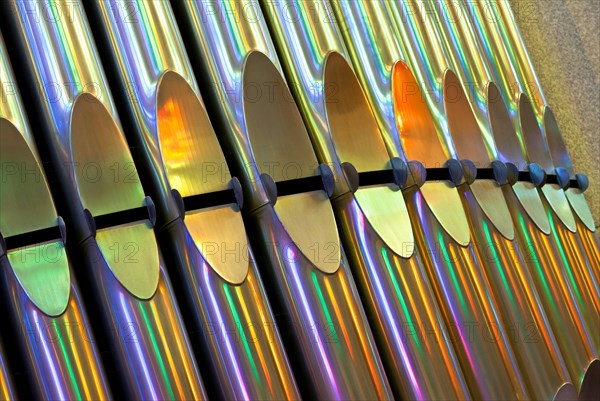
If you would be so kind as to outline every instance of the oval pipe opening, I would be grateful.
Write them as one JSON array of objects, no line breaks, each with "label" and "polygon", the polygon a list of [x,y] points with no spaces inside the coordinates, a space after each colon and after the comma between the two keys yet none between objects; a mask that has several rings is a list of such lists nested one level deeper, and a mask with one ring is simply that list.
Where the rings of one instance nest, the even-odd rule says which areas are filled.
[{"label": "oval pipe opening", "polygon": [[261,52],[250,52],[244,67],[243,82],[244,111],[247,130],[256,166],[260,172],[269,174],[275,182],[313,176],[317,174],[318,164],[309,136],[299,111],[291,93],[280,73],[270,59]]},{"label": "oval pipe opening", "polygon": [[409,160],[416,160],[420,162],[427,168],[435,168],[442,167],[448,159],[441,144],[425,98],[413,74],[404,62],[397,62],[393,68],[392,79],[392,94],[394,102],[396,121],[405,153]]},{"label": "oval pipe opening", "polygon": [[[144,206],[145,198],[137,172],[127,144],[117,124],[102,102],[89,93],[82,93],[75,100],[71,114],[70,136],[74,175],[82,205],[91,212],[94,217]],[[119,282],[132,294],[142,299],[150,299],[157,289],[160,275],[160,261],[158,247],[152,226],[149,220],[110,227],[96,232],[96,241],[105,261]],[[135,257],[107,257],[115,254],[115,243],[122,253],[135,251]]]},{"label": "oval pipe opening", "polygon": [[[410,160],[416,160],[420,162],[427,168],[438,168],[443,167],[448,159],[437,132],[429,107],[413,74],[405,63],[397,62],[394,67],[392,78],[392,91],[398,128],[405,153]],[[466,247],[470,242],[470,235],[468,223],[461,200],[454,185],[448,181],[427,181],[420,189],[427,205],[437,220],[447,233],[458,243]]]},{"label": "oval pipe opening", "polygon": [[8,120],[0,118],[0,166],[2,190],[0,192],[0,231],[5,238],[11,236],[55,226],[57,217],[50,191],[40,164],[25,139],[14,125]]},{"label": "oval pipe opening", "polygon": [[536,117],[530,100],[525,94],[521,93],[519,97],[518,106],[518,115],[521,128],[522,138],[527,154],[529,162],[538,164],[548,173],[554,173],[554,168],[544,138]]},{"label": "oval pipe opening", "polygon": [[[279,71],[270,59],[261,52],[254,51],[247,56],[243,71],[244,112],[248,136],[254,160],[247,162],[255,164],[261,174],[268,174],[276,182],[318,175],[318,162],[307,131],[297,106],[289,89]],[[278,217],[295,245],[312,264],[324,273],[335,273],[340,266],[341,256],[337,227],[327,193],[323,190],[278,197],[274,207]],[[314,245],[334,250],[335,254],[330,258],[317,257],[322,252],[314,252]]]},{"label": "oval pipe opening", "polygon": [[502,98],[500,91],[494,82],[489,82],[486,89],[487,97],[487,105],[489,122],[498,153],[498,159],[505,163],[509,162],[514,164],[521,170],[525,170],[527,163],[526,158],[521,149],[516,131],[512,122],[507,108]]},{"label": "oval pipe opening", "polygon": [[545,107],[543,119],[544,121],[544,127],[545,135],[552,162],[557,167],[564,167],[568,172],[570,177],[573,178],[575,174],[569,154],[559,127],[553,112],[550,107]]},{"label": "oval pipe opening", "polygon": [[380,132],[379,127],[357,78],[352,69],[344,57],[336,52],[330,52],[326,58],[324,76],[325,108],[330,131],[340,163],[349,162],[353,164],[359,172],[381,170],[389,167],[389,156]]},{"label": "oval pipe opening", "polygon": [[180,75],[172,71],[168,71],[161,76],[157,89],[157,104],[156,109],[157,131],[162,162],[166,170],[170,187],[178,190],[183,197],[222,190],[228,187],[230,177],[225,158],[207,113],[205,109],[187,81]]},{"label": "oval pipe opening", "polygon": [[[5,238],[11,236],[57,226],[57,215],[45,176],[37,159],[25,139],[14,125],[4,118],[0,118],[0,172],[2,179],[0,195],[0,231]],[[41,244],[32,244],[25,247],[8,251],[7,259],[19,283],[29,298],[40,310],[51,316],[57,316],[63,313],[68,306],[71,285],[69,264],[62,238]],[[50,250],[53,254],[52,259],[32,257]]]},{"label": "oval pipe opening", "polygon": [[[169,186],[185,197],[228,189],[231,178],[226,161],[206,111],[196,94],[185,79],[175,72],[167,71],[160,79],[157,90],[157,106],[156,110],[157,128],[161,158],[166,171]],[[249,269],[249,260],[244,256],[247,252],[247,236],[238,204],[227,204],[220,206],[190,211],[185,213],[185,224],[199,252],[220,277],[232,284],[241,284],[245,279]],[[226,251],[233,249],[240,251],[235,253]]]},{"label": "oval pipe opening", "polygon": [[101,101],[89,93],[82,93],[76,99],[73,106],[71,117],[71,147],[74,175],[82,204],[95,216],[102,215],[135,208],[143,205],[145,196],[139,178],[138,174],[125,139],[113,118]]},{"label": "oval pipe opening", "polygon": [[[390,158],[376,119],[356,75],[345,58],[337,52],[332,52],[327,55],[324,74],[324,87],[329,89],[325,91],[325,104],[328,123],[338,158],[340,163],[351,162],[359,172],[376,171],[390,168]],[[398,186],[391,184],[359,188],[354,194],[357,203],[372,228],[388,247],[393,252],[402,257],[408,258],[414,253],[414,236],[404,197]]]},{"label": "oval pipe opening", "polygon": [[458,156],[462,160],[466,159],[474,162],[477,167],[488,167],[491,161],[478,124],[461,82],[454,72],[450,70],[446,70],[443,81],[443,92],[444,104],[450,135]]}]

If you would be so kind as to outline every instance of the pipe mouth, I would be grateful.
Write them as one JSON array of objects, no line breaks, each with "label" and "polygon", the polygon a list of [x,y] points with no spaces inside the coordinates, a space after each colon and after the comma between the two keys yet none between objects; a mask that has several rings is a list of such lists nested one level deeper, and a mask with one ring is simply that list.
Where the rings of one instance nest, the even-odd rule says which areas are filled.
[{"label": "pipe mouth", "polygon": [[600,399],[600,360],[594,359],[588,366],[581,385],[579,395],[579,401],[596,401]]},{"label": "pipe mouth", "polygon": [[400,133],[400,138],[406,155],[409,160],[416,160],[420,162],[427,168],[443,167],[448,159],[439,139],[432,117],[421,89],[413,74],[404,62],[398,61],[394,66],[392,74],[392,92],[397,126]]},{"label": "pipe mouth", "polygon": [[336,52],[331,52],[326,56],[324,75],[324,88],[330,88],[324,91],[326,114],[331,134],[340,163],[351,162],[359,172],[381,170],[389,167],[389,156],[376,120],[358,80],[354,72],[344,57]]},{"label": "pipe mouth", "polygon": [[[71,113],[70,127],[71,155],[73,173],[82,205],[95,217],[148,206],[136,169],[127,144],[118,125],[104,105],[98,98],[88,93],[82,93],[76,97]],[[95,239],[106,262],[117,279],[129,292],[141,299],[150,299],[158,287],[160,264],[158,247],[152,225],[149,219],[97,230]]]},{"label": "pipe mouth", "polygon": [[[459,159],[468,160],[474,163],[476,167],[488,167],[491,163],[487,148],[483,139],[483,134],[476,119],[468,99],[463,89],[462,83],[453,71],[448,69],[444,72],[443,87],[444,106],[450,134]],[[495,181],[487,180],[475,180],[469,186],[470,190],[474,196],[479,206],[498,231],[509,240],[514,239],[514,229],[509,209],[501,189]]]},{"label": "pipe mouth", "polygon": [[[17,128],[8,120],[0,117],[0,171],[2,186],[0,193],[0,233],[5,238],[58,226],[58,218],[47,182],[41,166],[25,138]],[[63,238],[30,245],[7,251],[7,259],[20,285],[29,298],[41,311],[50,316],[60,316],[68,306],[71,286],[70,271]]]},{"label": "pipe mouth", "polygon": [[461,82],[452,70],[446,70],[444,74],[443,83],[443,92],[444,106],[449,130],[453,144],[459,158],[469,160],[475,163],[476,167],[488,167],[491,161],[483,139],[483,135],[476,119]]},{"label": "pipe mouth", "polygon": [[127,144],[117,124],[102,102],[94,96],[88,93],[82,93],[75,99],[71,115],[71,129],[70,133],[71,145],[72,166],[78,192],[83,206],[91,212],[93,216],[109,214],[138,207],[144,204],[145,195],[141,185],[139,177]]},{"label": "pipe mouth", "polygon": [[527,163],[526,158],[521,149],[516,131],[512,122],[507,108],[502,98],[501,93],[497,86],[494,82],[489,82],[486,89],[487,97],[486,95],[489,121],[498,154],[499,159],[505,163],[509,162],[517,166],[521,170],[525,170]]},{"label": "pipe mouth", "polygon": [[564,383],[559,389],[555,395],[552,400],[555,401],[578,401],[578,396],[577,391],[575,387],[572,383]]},{"label": "pipe mouth", "polygon": [[[404,62],[398,61],[394,66],[392,76],[392,90],[397,126],[406,156],[411,160],[417,160],[428,168],[436,168],[444,166],[447,161],[447,157],[439,137],[424,96],[413,74]],[[462,202],[455,187],[449,182],[440,182],[426,182],[420,189],[428,207],[444,230],[459,244],[467,246],[471,240],[468,223]]]},{"label": "pipe mouth", "polygon": [[8,237],[51,227],[56,225],[57,215],[48,185],[41,166],[29,145],[18,129],[8,120],[0,117],[0,165],[2,189],[0,193],[0,231],[4,237]]},{"label": "pipe mouth", "polygon": [[[161,158],[167,174],[168,185],[179,192],[182,197],[186,197],[229,189],[231,178],[226,161],[206,111],[196,94],[186,80],[181,75],[168,70],[161,76],[157,89],[157,131]],[[199,252],[220,277],[232,284],[241,284],[245,279],[249,269],[247,236],[238,204],[231,203],[216,207],[187,211],[184,216],[185,224]]]},{"label": "pipe mouth", "polygon": [[518,102],[518,116],[521,129],[522,138],[528,158],[528,162],[538,164],[543,168],[546,173],[551,174],[554,172],[554,167],[544,138],[530,100],[524,93],[521,93]]},{"label": "pipe mouth", "polygon": [[183,197],[222,190],[227,188],[231,178],[225,158],[207,113],[196,94],[185,79],[180,75],[172,71],[167,71],[160,77],[157,89],[157,104],[156,108],[157,130],[160,154],[171,188],[177,189]]},{"label": "pipe mouth", "polygon": [[552,161],[554,166],[566,168],[571,178],[575,177],[575,173],[572,164],[564,139],[559,128],[553,112],[551,108],[546,106],[544,109],[544,117],[543,115],[545,136]]},{"label": "pipe mouth", "polygon": [[[325,91],[325,103],[327,119],[336,152],[340,163],[351,162],[358,172],[376,171],[390,168],[390,158],[376,119],[356,75],[345,58],[337,52],[330,52],[325,59],[324,80],[325,87],[334,89]],[[402,257],[409,258],[414,252],[414,240],[412,227],[402,192],[396,184],[361,187],[354,193],[354,197],[369,223],[390,250]]]},{"label": "pipe mouth", "polygon": [[[253,159],[247,162],[255,165],[261,175],[266,173],[276,182],[315,176],[319,174],[319,165],[302,118],[291,93],[280,72],[270,59],[262,52],[254,51],[247,56],[243,71],[244,112],[248,137]],[[278,197],[274,206],[275,212],[295,245],[318,269],[326,273],[335,273],[340,266],[341,252],[336,222],[327,193],[323,190],[319,190]],[[325,258],[317,256],[326,252],[332,257]],[[315,245],[321,249],[315,250]]]}]

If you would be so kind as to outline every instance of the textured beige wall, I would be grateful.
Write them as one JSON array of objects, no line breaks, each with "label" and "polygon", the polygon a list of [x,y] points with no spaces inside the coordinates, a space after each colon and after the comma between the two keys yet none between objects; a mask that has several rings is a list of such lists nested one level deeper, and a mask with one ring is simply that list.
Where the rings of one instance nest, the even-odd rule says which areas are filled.
[{"label": "textured beige wall", "polygon": [[590,187],[586,195],[596,221],[596,225],[600,227],[600,20],[600,0],[510,0],[526,45],[545,94],[548,104],[552,107],[570,153],[576,172],[584,172],[590,177]]}]

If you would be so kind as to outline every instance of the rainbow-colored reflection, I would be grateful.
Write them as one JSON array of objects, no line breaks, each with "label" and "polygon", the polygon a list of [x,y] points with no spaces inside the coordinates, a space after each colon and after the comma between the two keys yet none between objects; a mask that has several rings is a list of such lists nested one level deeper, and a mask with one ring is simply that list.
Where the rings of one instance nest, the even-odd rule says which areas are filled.
[{"label": "rainbow-colored reflection", "polygon": [[178,278],[185,277],[184,287],[192,309],[188,307],[185,314],[189,325],[193,330],[202,350],[208,355],[202,366],[206,366],[203,372],[207,380],[220,384],[213,389],[216,395],[225,399],[243,398],[276,399],[298,399],[299,395],[284,351],[274,317],[267,302],[264,290],[250,251],[238,252],[233,256],[244,259],[249,265],[249,272],[243,284],[233,285],[226,283],[203,258],[183,222],[179,220],[169,227],[169,234],[165,239],[173,254],[171,259],[180,266],[182,271],[178,273]]},{"label": "rainbow-colored reflection", "polygon": [[474,244],[464,247],[457,244],[439,226],[426,205],[420,193],[415,191],[411,196],[411,201],[407,202],[413,222],[420,222],[420,228],[417,232],[417,246],[429,255],[424,261],[425,267],[432,284],[449,332],[471,391],[475,399],[489,399],[493,397],[503,397],[507,399],[519,399],[528,397],[525,388],[525,380],[520,374],[512,348],[508,341],[496,300],[482,272]]},{"label": "rainbow-colored reflection", "polygon": [[396,392],[404,398],[421,400],[449,398],[456,399],[467,399],[471,398],[432,289],[418,253],[407,259],[401,258],[388,249],[374,230],[368,224],[357,202],[348,196],[335,202],[339,208],[338,220],[350,244],[348,256],[358,283],[362,298],[368,300],[367,309],[374,317],[371,322],[388,375]]},{"label": "rainbow-colored reflection", "polygon": [[13,332],[11,340],[17,343],[23,359],[33,371],[29,377],[30,389],[34,396],[46,399],[71,399],[75,400],[94,399],[107,399],[111,397],[96,348],[96,344],[90,329],[90,323],[82,307],[78,288],[71,284],[71,296],[66,310],[60,317],[50,317],[42,313],[29,299],[21,287],[9,266],[2,262],[2,289],[9,304],[11,327],[19,327],[20,333]]},{"label": "rainbow-colored reflection", "polygon": [[[471,230],[480,264],[485,267],[483,272],[498,304],[506,336],[514,350],[518,363],[522,370],[527,387],[534,398],[545,399],[552,399],[559,388],[569,381],[569,375],[558,345],[524,258],[524,254],[516,241],[507,240],[493,225],[478,206],[470,190],[461,193],[466,207],[469,211]],[[510,188],[505,188],[506,196],[515,197]]]},{"label": "rainbow-colored reflection", "polygon": [[[347,262],[343,255],[341,267],[333,274],[326,274],[316,271],[290,240],[272,209],[265,208],[256,218],[258,235],[268,246],[268,255],[275,263],[275,270],[269,278],[269,286],[281,289],[282,295],[275,309],[281,318],[280,325],[283,340],[287,347],[292,360],[302,359],[304,363],[295,365],[297,375],[310,378],[311,386],[305,389],[307,395],[334,399],[360,398],[369,399],[373,398],[386,399],[392,397],[364,312],[360,305],[357,291],[351,280]],[[354,366],[351,371],[346,366]]]},{"label": "rainbow-colored reflection", "polygon": [[8,367],[7,368],[7,363],[2,345],[0,341],[0,400],[7,401],[16,399],[10,371]]},{"label": "rainbow-colored reflection", "polygon": [[570,284],[569,278],[565,276],[561,263],[561,253],[552,235],[547,235],[541,232],[533,222],[528,218],[527,214],[515,196],[506,196],[517,229],[516,234],[521,254],[534,282],[544,310],[555,335],[557,342],[574,385],[579,389],[587,367],[594,357],[594,350],[590,332],[582,321],[578,303]]}]

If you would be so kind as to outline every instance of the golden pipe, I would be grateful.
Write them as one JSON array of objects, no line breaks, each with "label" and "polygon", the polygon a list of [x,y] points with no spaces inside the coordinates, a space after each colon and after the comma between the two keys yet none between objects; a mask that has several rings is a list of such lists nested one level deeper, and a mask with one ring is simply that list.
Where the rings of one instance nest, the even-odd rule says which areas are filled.
[{"label": "golden pipe", "polygon": [[[340,168],[319,164],[300,114],[287,85],[259,5],[252,1],[231,1],[221,2],[185,1],[176,5],[191,44],[190,50],[208,92],[206,98],[212,106],[213,116],[235,168],[245,173],[239,177],[246,188],[244,209],[258,246],[257,253],[269,284],[267,288],[284,327],[282,337],[293,362],[292,366],[298,378],[304,379],[300,391],[304,397],[312,399],[385,399],[393,397],[343,250],[328,194],[341,188],[303,190],[293,184],[280,194],[285,185],[297,183],[296,179],[309,180],[322,175],[344,183]],[[346,113],[347,119],[360,118],[359,114]]]},{"label": "golden pipe", "polygon": [[[385,35],[386,41],[369,41],[369,26],[392,26],[385,8],[376,2],[364,2],[348,3],[339,1],[334,3],[349,47],[360,76],[366,80],[365,84],[377,116],[391,115],[392,120],[397,126],[384,122],[384,133],[398,136],[402,141],[407,156],[431,165],[438,163],[446,157],[441,146],[432,148],[432,144],[439,143],[434,126],[425,104],[420,97],[416,81],[406,66],[401,62],[402,54],[398,46],[394,46],[394,35]],[[449,241],[449,236],[427,230],[427,224],[422,224],[424,233],[417,236],[422,247],[432,253],[429,244],[437,244],[437,256],[430,257],[434,262],[429,265],[430,274],[445,313],[448,325],[456,327],[450,308],[461,305],[459,297],[449,300],[443,298],[448,291],[444,283],[452,283],[451,278],[437,268],[436,263],[464,266],[474,266],[467,275],[478,288],[489,288],[486,279],[477,272],[482,262],[477,256],[475,246],[463,248],[451,240],[451,247],[443,246],[445,241]],[[503,392],[498,388],[489,390],[491,384],[477,378],[481,365],[476,362],[467,361],[471,348],[462,344],[455,344],[458,348],[472,392],[477,397],[489,397],[494,391]],[[422,200],[414,198],[412,202],[408,202],[414,221],[423,220],[428,208],[422,206]],[[479,191],[478,198],[491,187],[483,182],[471,186],[461,185],[460,189],[471,195],[473,191]],[[481,300],[486,299],[493,310],[497,309],[496,300],[484,297],[466,283],[465,293]],[[427,75],[433,77],[444,73],[431,66],[423,67],[422,76]],[[442,253],[450,247],[460,261],[449,261]],[[384,94],[386,89],[393,97],[394,103],[384,101],[373,88]],[[503,232],[510,237],[510,227],[501,226],[504,231],[497,231],[499,238]],[[526,393],[519,378],[514,378],[517,387],[523,391],[522,396]],[[471,204],[483,215],[479,200]],[[414,189],[406,193],[407,199],[419,192]],[[439,61],[431,63],[435,66],[445,66],[447,62]],[[505,251],[508,241],[505,237],[504,247],[497,246]],[[501,345],[500,348],[506,347],[510,355],[510,345]],[[446,75],[444,82],[447,87],[450,82]],[[393,139],[385,142],[392,144],[399,142]],[[477,305],[476,308],[490,308],[490,306]],[[509,360],[507,366],[514,366],[514,362]],[[419,45],[412,43],[413,52]],[[481,317],[491,310],[483,310]],[[410,48],[412,44],[405,44],[405,48]],[[554,389],[556,393],[562,382]],[[491,227],[496,226],[487,219]],[[453,148],[452,143],[445,148]],[[441,198],[446,194],[438,193]],[[377,60],[383,60],[378,66]],[[427,44],[435,47],[435,43]],[[474,221],[478,221],[479,214]],[[511,221],[509,216],[505,220]]]},{"label": "golden pipe", "polygon": [[[401,194],[385,187],[360,188],[352,194],[340,188],[333,202],[345,247],[350,250],[349,254],[354,276],[363,295],[363,303],[367,309],[395,396],[400,399],[439,399],[443,398],[466,399],[470,397],[454,352],[419,252],[413,252],[412,230]],[[301,109],[320,161],[329,165],[338,166],[345,162],[353,163],[359,173],[388,167],[389,159],[375,119],[355,75],[345,59],[347,53],[339,33],[330,19],[331,13],[326,2],[310,1],[291,4],[282,2],[265,2],[263,8],[295,98]],[[390,228],[403,240],[401,244],[389,234]],[[290,10],[297,17],[290,21],[289,16]],[[389,206],[398,205],[394,210]]]},{"label": "golden pipe", "polygon": [[[233,336],[240,336],[241,341],[223,341],[222,335],[206,335],[198,342],[199,352],[206,356],[204,375],[211,382],[217,383],[208,389],[213,397],[263,399],[298,398],[295,382],[278,331],[269,329],[275,320],[265,295],[265,290],[249,246],[239,204],[228,201],[221,205],[180,210],[175,199],[183,200],[184,205],[195,197],[231,188],[234,182],[205,107],[170,4],[163,1],[146,1],[135,4],[125,1],[91,2],[88,10],[94,15],[97,38],[104,41],[108,63],[119,84],[120,110],[129,123],[132,140],[142,150],[148,185],[157,201],[158,219],[161,235],[169,246],[171,259],[181,290],[181,301],[186,307],[186,323],[193,332],[201,333],[207,331],[207,322],[216,325],[218,332],[233,330]],[[122,19],[131,14],[135,20],[125,24]]]}]

